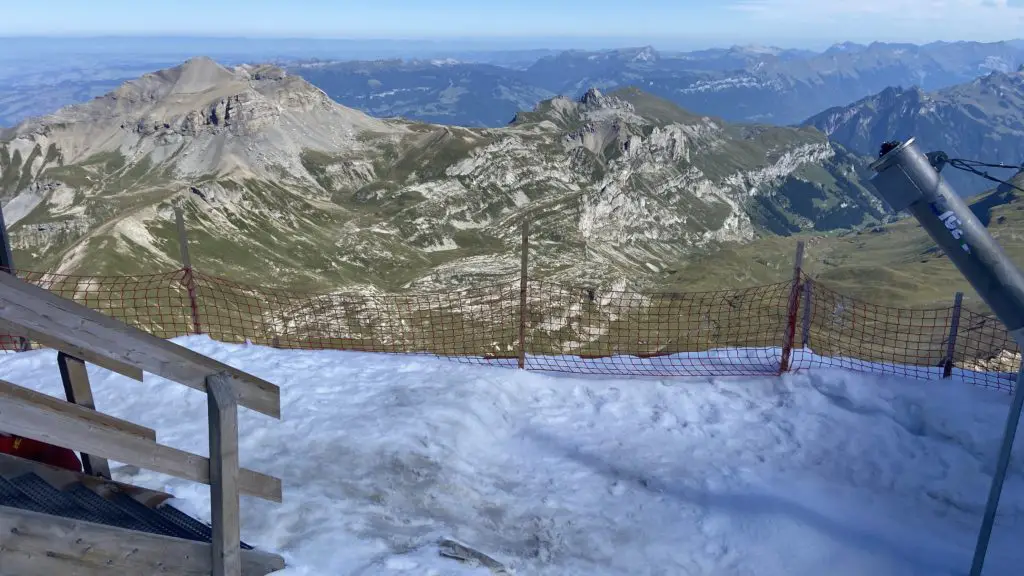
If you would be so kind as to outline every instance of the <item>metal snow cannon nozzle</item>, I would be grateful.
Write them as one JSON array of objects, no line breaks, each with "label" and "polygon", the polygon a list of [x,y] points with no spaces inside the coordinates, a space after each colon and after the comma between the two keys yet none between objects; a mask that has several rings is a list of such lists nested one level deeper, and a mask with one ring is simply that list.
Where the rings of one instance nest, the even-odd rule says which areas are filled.
[{"label": "metal snow cannon nozzle", "polygon": [[[939,246],[1018,341],[1023,344],[1021,330],[1024,326],[1024,276],[1006,255],[971,209],[936,170],[929,156],[921,152],[912,138],[904,143],[886,143],[881,149],[886,152],[870,167],[877,173],[868,181],[880,197],[896,211],[907,211],[917,219],[928,234]],[[935,160],[941,160],[944,155],[935,154]]]}]

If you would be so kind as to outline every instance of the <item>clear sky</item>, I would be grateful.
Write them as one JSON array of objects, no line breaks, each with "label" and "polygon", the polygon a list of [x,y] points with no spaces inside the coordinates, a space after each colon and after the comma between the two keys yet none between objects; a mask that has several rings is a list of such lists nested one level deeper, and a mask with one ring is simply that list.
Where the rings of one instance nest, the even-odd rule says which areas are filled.
[{"label": "clear sky", "polygon": [[317,37],[324,38],[578,37],[649,38],[655,46],[672,40],[691,45],[768,44],[795,46],[821,45],[843,40],[868,41],[998,40],[1024,37],[1024,0],[354,0],[0,0],[0,35],[149,35]]}]

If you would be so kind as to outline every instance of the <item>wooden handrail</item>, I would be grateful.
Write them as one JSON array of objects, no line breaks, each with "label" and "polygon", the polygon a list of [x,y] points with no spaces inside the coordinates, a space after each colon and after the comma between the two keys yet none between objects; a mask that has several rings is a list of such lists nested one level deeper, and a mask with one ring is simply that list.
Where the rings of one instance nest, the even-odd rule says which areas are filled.
[{"label": "wooden handrail", "polygon": [[156,442],[156,432],[152,429],[110,416],[94,410],[90,410],[43,393],[2,380],[0,380],[0,398],[10,398],[50,409],[54,411],[65,412],[74,417],[84,420],[91,425],[101,426],[116,431],[132,435],[152,442]]},{"label": "wooden handrail", "polygon": [[[41,394],[24,388],[12,392],[10,387],[21,388],[9,383],[0,390],[0,421],[5,432],[167,474],[211,485],[211,461],[207,458],[160,444],[122,429],[131,424],[80,406],[54,398],[40,399]],[[239,469],[236,489],[242,493],[277,502],[282,500],[281,480],[247,469]]]},{"label": "wooden handrail", "polygon": [[277,386],[245,372],[148,333],[7,274],[0,274],[0,328],[10,327],[9,333],[22,334],[62,352],[62,375],[70,400],[74,400],[76,383],[83,396],[90,396],[83,361],[87,360],[140,381],[144,370],[207,393],[210,459],[158,444],[151,438],[140,436],[131,423],[100,414],[90,407],[60,401],[8,383],[7,387],[0,387],[0,418],[4,431],[79,451],[89,460],[107,458],[211,485],[212,531],[211,563],[213,576],[242,576],[244,555],[240,549],[239,493],[244,493],[280,503],[283,497],[280,479],[239,467],[237,410],[240,405],[280,419],[280,392]]},{"label": "wooden handrail", "polygon": [[40,334],[52,340],[58,349],[76,357],[92,361],[85,354],[109,360],[155,374],[206,393],[206,377],[223,373],[235,388],[239,404],[275,418],[280,418],[280,389],[271,383],[215,360],[131,326],[8,274],[0,274],[0,319]]},{"label": "wooden handrail", "polygon": [[50,337],[45,334],[0,319],[0,332],[38,343],[43,346],[62,351],[70,355],[140,382],[143,382],[143,372],[140,368],[110,359],[67,344],[57,339]]}]

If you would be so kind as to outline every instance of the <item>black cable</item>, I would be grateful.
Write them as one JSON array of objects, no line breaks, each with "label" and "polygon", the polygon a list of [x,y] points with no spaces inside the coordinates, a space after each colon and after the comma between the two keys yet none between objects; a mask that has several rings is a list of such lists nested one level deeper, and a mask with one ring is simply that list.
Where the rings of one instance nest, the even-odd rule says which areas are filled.
[{"label": "black cable", "polygon": [[991,181],[1004,185],[1024,193],[1024,189],[1008,181],[997,178],[984,171],[978,169],[978,167],[1009,169],[1017,170],[1024,174],[1024,165],[1020,166],[1016,166],[998,163],[988,163],[977,161],[961,159],[950,159],[948,162],[949,165],[960,170],[971,173]]}]

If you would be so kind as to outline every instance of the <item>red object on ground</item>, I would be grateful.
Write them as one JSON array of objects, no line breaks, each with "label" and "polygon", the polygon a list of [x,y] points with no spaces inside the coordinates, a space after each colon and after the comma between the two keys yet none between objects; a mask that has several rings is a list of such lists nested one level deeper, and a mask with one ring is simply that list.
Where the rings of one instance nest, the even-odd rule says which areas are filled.
[{"label": "red object on ground", "polygon": [[77,472],[82,472],[82,465],[75,453],[69,449],[52,445],[27,438],[0,433],[0,453],[5,453],[18,457]]}]

